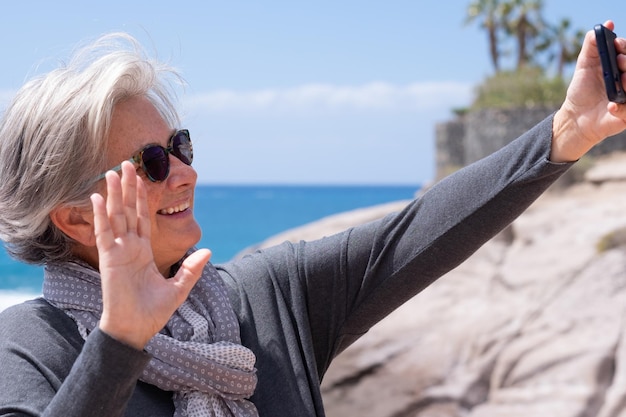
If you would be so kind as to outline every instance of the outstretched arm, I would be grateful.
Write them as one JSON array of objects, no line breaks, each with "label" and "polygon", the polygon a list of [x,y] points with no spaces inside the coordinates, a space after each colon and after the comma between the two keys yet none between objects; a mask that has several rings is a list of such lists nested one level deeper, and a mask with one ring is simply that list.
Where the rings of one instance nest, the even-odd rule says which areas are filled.
[{"label": "outstretched arm", "polygon": [[91,198],[94,212],[96,241],[99,255],[99,268],[102,282],[103,312],[99,326],[101,330],[116,339],[138,349],[142,349],[145,345],[167,322],[173,313],[184,301],[199,278],[202,270],[212,254],[207,250],[198,250],[186,259],[174,277],[169,279],[164,278],[155,265],[151,247],[151,235],[146,190],[142,180],[136,174],[135,169],[130,162],[123,162],[122,167],[122,177],[113,172],[106,173],[107,191],[106,201],[102,195],[94,194]]}]

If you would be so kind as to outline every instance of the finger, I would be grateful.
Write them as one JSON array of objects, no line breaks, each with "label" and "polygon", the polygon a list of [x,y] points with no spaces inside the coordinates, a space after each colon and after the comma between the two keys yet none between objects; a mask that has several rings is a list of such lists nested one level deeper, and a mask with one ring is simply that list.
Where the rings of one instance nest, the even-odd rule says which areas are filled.
[{"label": "finger", "polygon": [[103,250],[109,248],[113,243],[115,237],[111,229],[108,218],[105,205],[106,204],[104,198],[99,194],[95,193],[90,196],[94,215],[94,231],[96,238],[96,244],[99,250]]},{"label": "finger", "polygon": [[[607,109],[610,114],[615,117],[621,119],[623,124],[626,124],[626,105],[613,102],[609,102],[607,105]],[[622,131],[624,128],[624,126],[622,126]]]},{"label": "finger", "polygon": [[150,239],[151,235],[151,227],[148,204],[147,199],[147,191],[146,186],[143,180],[137,175],[137,201],[136,205],[137,209],[137,232],[139,236],[144,237]]},{"label": "finger", "polygon": [[211,257],[211,251],[207,249],[201,249],[196,251],[186,258],[176,274],[170,281],[178,288],[177,298],[179,303],[182,303],[187,297],[189,293],[201,276],[203,269]]},{"label": "finger", "polygon": [[[621,75],[622,79],[622,83],[624,82],[624,78],[626,70],[626,57],[625,52],[626,54],[626,48],[622,48],[624,52],[620,52],[617,57],[617,61],[618,65],[619,68],[622,73]],[[626,39],[624,42],[626,43]]]},{"label": "finger", "polygon": [[119,175],[112,171],[108,171],[105,176],[107,186],[106,211],[111,229],[114,235],[118,237],[124,234],[127,230],[126,223],[126,216],[124,211],[121,181]]},{"label": "finger", "polygon": [[137,232],[137,175],[133,165],[129,161],[124,161],[121,166],[122,173],[121,184],[122,191],[123,209],[126,219],[126,232]]}]

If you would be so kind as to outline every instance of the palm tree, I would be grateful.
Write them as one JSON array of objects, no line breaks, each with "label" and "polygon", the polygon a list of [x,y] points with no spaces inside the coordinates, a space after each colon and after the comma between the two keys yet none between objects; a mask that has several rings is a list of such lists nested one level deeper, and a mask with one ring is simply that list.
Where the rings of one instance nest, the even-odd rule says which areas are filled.
[{"label": "palm tree", "polygon": [[586,32],[580,29],[571,34],[570,29],[571,23],[569,19],[563,18],[558,25],[550,27],[550,34],[549,43],[556,47],[556,51],[550,54],[549,61],[557,61],[557,75],[561,78],[563,77],[565,66],[575,62],[582,46],[583,40]]},{"label": "palm tree", "polygon": [[478,19],[481,19],[480,26],[487,30],[489,46],[490,58],[495,71],[499,73],[499,64],[500,54],[498,41],[498,33],[500,29],[501,8],[501,4],[500,0],[473,0],[468,7],[467,12],[466,24],[471,23]]},{"label": "palm tree", "polygon": [[540,34],[546,25],[542,17],[543,0],[511,0],[506,2],[502,3],[502,24],[505,31],[516,39],[517,45],[517,69],[524,68],[530,62],[536,51],[536,42]]}]

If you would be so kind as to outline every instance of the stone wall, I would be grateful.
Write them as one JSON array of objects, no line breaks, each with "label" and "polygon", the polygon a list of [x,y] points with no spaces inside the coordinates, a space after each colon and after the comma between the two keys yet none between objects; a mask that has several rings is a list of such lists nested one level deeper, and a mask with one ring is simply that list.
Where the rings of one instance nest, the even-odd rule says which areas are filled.
[{"label": "stone wall", "polygon": [[436,134],[435,157],[436,175],[437,179],[442,178],[448,174],[453,172],[466,164],[465,147],[465,136],[466,124],[463,118],[459,118],[448,122],[436,124]]},{"label": "stone wall", "polygon": [[[525,132],[554,112],[556,108],[542,107],[515,109],[488,109],[470,112],[453,120],[436,125],[436,179],[440,179],[460,168],[484,157],[499,149]],[[626,150],[626,132],[606,140],[591,151],[590,155],[601,155],[613,152]]]}]

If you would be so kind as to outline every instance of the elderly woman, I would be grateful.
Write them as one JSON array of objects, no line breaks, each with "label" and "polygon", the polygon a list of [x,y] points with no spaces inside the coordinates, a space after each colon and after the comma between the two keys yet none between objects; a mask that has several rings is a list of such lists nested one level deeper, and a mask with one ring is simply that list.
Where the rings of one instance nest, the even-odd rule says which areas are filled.
[{"label": "elderly woman", "polygon": [[[607,102],[595,40],[591,31],[586,37],[566,99],[561,109],[505,148],[445,179],[401,212],[318,241],[283,244],[216,267],[209,263],[210,251],[193,249],[201,234],[192,212],[196,177],[190,133],[182,129],[172,103],[169,81],[176,72],[146,58],[131,37],[120,37],[132,48],[122,48],[118,37],[103,38],[93,48],[81,52],[68,66],[25,84],[5,113],[0,128],[0,236],[15,259],[45,265],[43,297],[9,308],[0,315],[0,416],[324,416],[319,383],[333,358],[394,309],[461,262],[517,216],[594,144],[626,128],[626,106]],[[618,39],[619,66],[626,71],[626,39]]]}]

